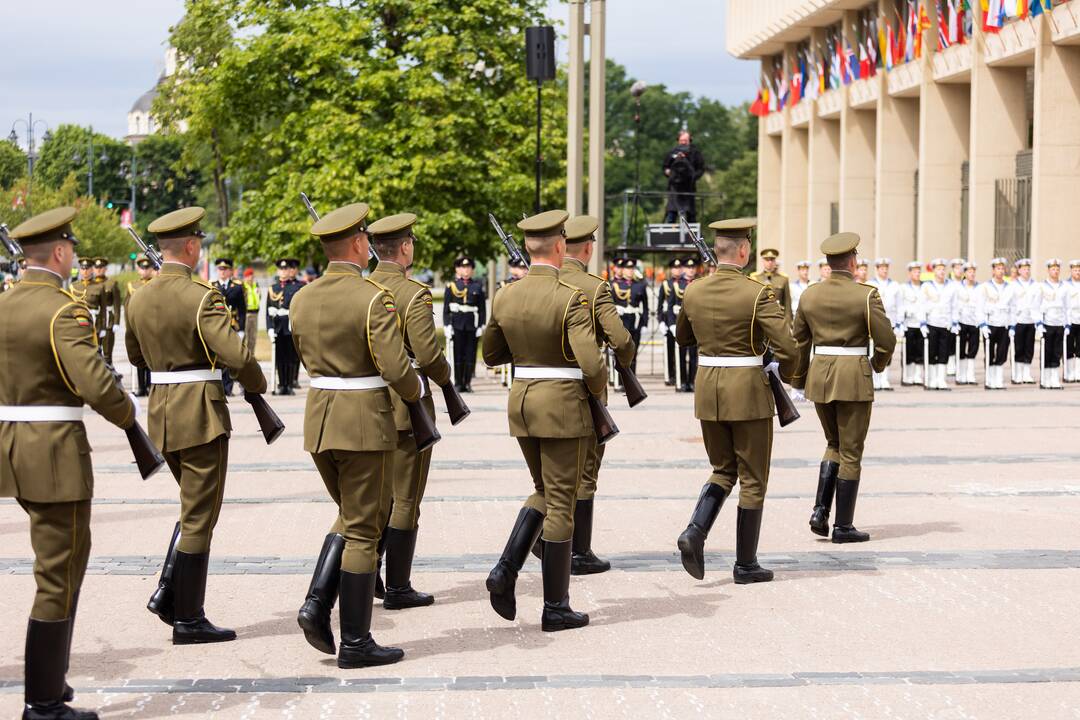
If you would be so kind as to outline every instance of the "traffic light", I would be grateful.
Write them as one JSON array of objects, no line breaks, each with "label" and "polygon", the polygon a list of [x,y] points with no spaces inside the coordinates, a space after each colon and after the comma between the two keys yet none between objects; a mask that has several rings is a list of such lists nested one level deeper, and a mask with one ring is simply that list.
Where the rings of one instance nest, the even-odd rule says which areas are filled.
[{"label": "traffic light", "polygon": [[137,253],[136,252],[133,252],[129,253],[129,259],[134,262],[135,261],[137,257]]},{"label": "traffic light", "polygon": [[106,208],[111,210],[114,206],[114,203],[110,200],[106,202]]}]

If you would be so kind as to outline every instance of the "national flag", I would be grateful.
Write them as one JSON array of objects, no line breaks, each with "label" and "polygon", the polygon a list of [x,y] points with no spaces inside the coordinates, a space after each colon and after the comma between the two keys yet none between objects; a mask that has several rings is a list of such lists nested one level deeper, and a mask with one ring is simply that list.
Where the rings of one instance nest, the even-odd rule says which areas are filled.
[{"label": "national flag", "polygon": [[[945,12],[939,1],[936,6],[938,21],[938,46],[940,50],[944,50],[951,46],[952,41],[950,37],[949,13]],[[946,0],[950,5],[950,0]]]},{"label": "national flag", "polygon": [[840,87],[843,81],[842,80],[841,57],[839,53],[835,51],[832,51],[830,59],[830,87],[834,89]]},{"label": "national flag", "polygon": [[883,16],[877,24],[878,41],[880,49],[880,57],[883,61],[886,69],[891,69],[891,60],[889,46],[889,41],[887,31],[888,24]]},{"label": "national flag", "polygon": [[869,69],[869,76],[872,77],[876,75],[879,60],[878,49],[876,25],[876,19],[866,23],[865,44],[868,59]]},{"label": "national flag", "polygon": [[947,37],[950,44],[954,44],[959,42],[963,42],[962,11],[959,7],[961,0],[948,0],[948,28]]},{"label": "national flag", "polygon": [[823,95],[828,87],[828,74],[825,60],[823,56],[818,62],[818,73],[819,93]]},{"label": "national flag", "polygon": [[885,65],[887,71],[891,71],[895,66],[897,57],[899,53],[896,35],[891,24],[886,23],[887,47],[885,54]]},{"label": "national flag", "polygon": [[1004,23],[1005,13],[1004,0],[989,0],[984,10],[984,31],[989,32],[999,32]]},{"label": "national flag", "polygon": [[749,109],[750,114],[759,117],[765,117],[768,113],[768,99],[767,101],[768,92],[765,88],[761,88]]},{"label": "national flag", "polygon": [[781,70],[778,85],[778,109],[781,110],[787,105],[789,98],[789,88],[787,78]]},{"label": "national flag", "polygon": [[794,105],[801,101],[802,97],[803,75],[801,68],[797,66],[795,70],[792,74],[791,87],[791,103]]},{"label": "national flag", "polygon": [[845,45],[844,56],[848,74],[847,83],[860,79],[860,65],[856,58],[855,50],[849,45]]},{"label": "national flag", "polygon": [[1052,9],[1051,4],[1052,0],[1031,0],[1030,7],[1030,13],[1032,17],[1036,17],[1042,15],[1044,11],[1044,9],[1048,11]]}]

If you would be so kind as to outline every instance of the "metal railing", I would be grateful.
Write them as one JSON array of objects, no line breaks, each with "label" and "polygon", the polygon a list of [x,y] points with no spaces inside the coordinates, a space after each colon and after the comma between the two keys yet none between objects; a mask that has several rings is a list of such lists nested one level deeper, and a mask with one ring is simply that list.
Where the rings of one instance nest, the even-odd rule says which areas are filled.
[{"label": "metal railing", "polygon": [[1032,190],[1032,179],[1028,177],[1001,178],[995,181],[995,222],[994,253],[995,257],[1003,257],[1011,262],[1029,255],[1031,244]]}]

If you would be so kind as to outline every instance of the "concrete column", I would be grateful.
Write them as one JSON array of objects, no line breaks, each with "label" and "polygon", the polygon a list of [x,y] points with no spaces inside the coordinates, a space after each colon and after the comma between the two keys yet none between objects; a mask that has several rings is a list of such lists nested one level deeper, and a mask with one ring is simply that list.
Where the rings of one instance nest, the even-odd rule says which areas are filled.
[{"label": "concrete column", "polygon": [[1050,24],[1044,20],[1040,25],[1035,70],[1032,216],[1032,255],[1040,265],[1053,256],[1066,262],[1080,255],[1077,244],[1077,201],[1080,197],[1080,66],[1080,46],[1053,45],[1050,39]]},{"label": "concrete column", "polygon": [[992,68],[985,63],[985,40],[976,21],[973,42],[970,116],[975,119],[970,128],[969,222],[971,255],[980,265],[980,277],[986,277],[990,260],[994,255],[995,211],[995,179],[1015,177],[1015,155],[1027,145],[1026,80],[1025,68],[1012,67]]},{"label": "concrete column", "polygon": [[[862,238],[862,249],[876,248],[875,227],[876,112],[856,110],[848,106],[845,97],[845,106],[841,113],[840,126],[840,165],[839,186],[840,208],[840,231],[858,233]],[[848,88],[843,89],[846,96]]]},{"label": "concrete column", "polygon": [[876,255],[891,258],[897,266],[915,257],[915,179],[919,154],[919,98],[892,98],[884,86],[879,98],[877,118]]},{"label": "concrete column", "polygon": [[[781,260],[787,268],[793,268],[795,261],[791,259],[800,253],[807,235],[808,207],[807,203],[808,189],[808,131],[803,128],[793,128],[790,119],[790,107],[784,109],[785,119],[784,127],[781,137],[781,150],[783,161],[781,167],[781,208],[780,231],[776,236],[759,235],[759,248],[772,245],[779,249]],[[788,75],[794,63],[795,46],[791,45],[784,52],[784,62]]]},{"label": "concrete column", "polygon": [[605,265],[604,257],[605,237],[605,205],[604,194],[605,180],[604,169],[605,149],[606,95],[605,0],[591,0],[590,11],[590,91],[589,114],[589,161],[588,212],[600,219],[595,250],[590,266],[592,272],[598,274]]},{"label": "concrete column", "polygon": [[941,84],[934,81],[929,67],[926,67],[921,91],[920,114],[918,217],[916,257],[924,262],[935,257],[953,258],[959,255],[961,246],[962,178],[961,164],[968,159],[971,101],[970,87],[965,84]]},{"label": "concrete column", "polygon": [[757,194],[758,237],[762,239],[776,239],[782,237],[781,204],[782,140],[781,136],[770,136],[765,129],[765,121],[758,122],[759,134]]},{"label": "concrete column", "polygon": [[572,217],[582,213],[583,193],[583,173],[584,54],[584,37],[585,33],[584,10],[584,0],[569,0],[568,38],[569,42],[567,136],[567,191],[566,208]]},{"label": "concrete column", "polygon": [[819,118],[816,113],[810,119],[808,134],[808,152],[807,235],[801,246],[790,248],[800,256],[788,258],[795,261],[805,259],[815,261],[820,255],[820,244],[831,233],[832,205],[839,202],[840,127],[839,120]]}]

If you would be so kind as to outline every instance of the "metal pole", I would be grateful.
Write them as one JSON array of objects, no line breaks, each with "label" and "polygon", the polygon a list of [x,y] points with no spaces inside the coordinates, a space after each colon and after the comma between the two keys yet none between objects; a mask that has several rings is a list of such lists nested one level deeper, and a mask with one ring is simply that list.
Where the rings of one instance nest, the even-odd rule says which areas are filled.
[{"label": "metal pole", "polygon": [[137,200],[136,185],[137,179],[136,172],[137,168],[136,167],[137,153],[134,145],[132,147],[131,182],[131,191],[130,208],[131,224],[134,225],[136,220],[136,198]]},{"label": "metal pole", "polygon": [[542,116],[541,112],[542,106],[542,80],[537,79],[537,86],[536,117],[537,122],[536,135],[536,179],[535,202],[534,212],[538,214],[541,210],[541,184],[542,168],[541,145],[541,130]]},{"label": "metal pole", "polygon": [[590,265],[590,270],[598,275],[604,266],[607,222],[605,206],[605,187],[604,164],[605,157],[606,75],[606,60],[605,37],[606,11],[605,0],[590,0],[589,17],[590,74],[589,91],[589,145],[588,149],[589,165],[588,212],[599,219],[600,223],[596,233],[596,241],[593,259]]},{"label": "metal pole", "polygon": [[88,161],[89,165],[88,174],[88,195],[93,198],[93,131],[92,126],[89,127],[88,154]]},{"label": "metal pole", "polygon": [[34,156],[34,145],[33,122],[32,111],[28,117],[28,156],[27,160],[28,164],[28,181],[26,201],[26,207],[29,214],[31,211],[31,197],[33,176]]}]

